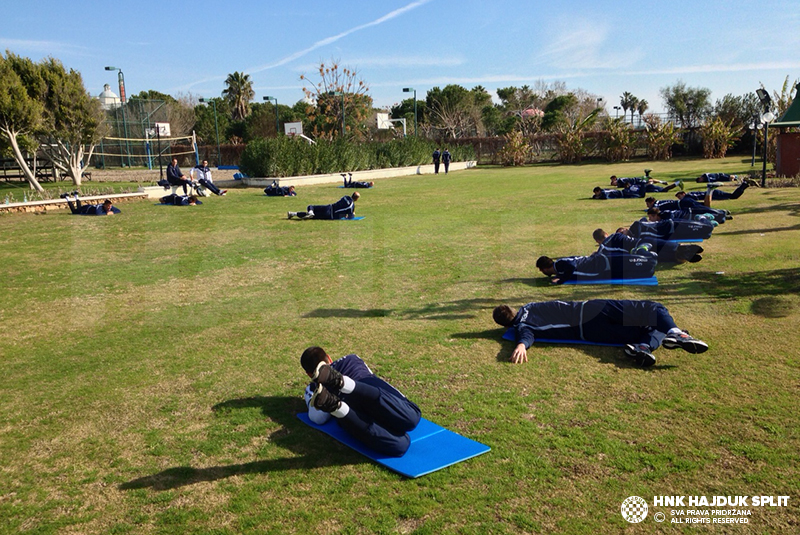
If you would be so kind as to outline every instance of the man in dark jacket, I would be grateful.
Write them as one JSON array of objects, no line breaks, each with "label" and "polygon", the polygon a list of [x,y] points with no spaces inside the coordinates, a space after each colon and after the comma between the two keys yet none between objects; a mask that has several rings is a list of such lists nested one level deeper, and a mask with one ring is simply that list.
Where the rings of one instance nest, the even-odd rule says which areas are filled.
[{"label": "man in dark jacket", "polygon": [[578,281],[591,281],[613,279],[636,279],[652,277],[658,261],[656,252],[642,249],[640,254],[632,254],[622,251],[617,251],[605,253],[595,253],[589,256],[579,256],[558,258],[554,260],[546,256],[542,256],[537,259],[536,266],[543,274],[551,278],[551,283],[558,284],[573,280]]},{"label": "man in dark jacket", "polygon": [[333,204],[327,205],[308,205],[306,212],[288,212],[286,216],[290,219],[296,217],[303,219],[325,219],[329,220],[350,219],[354,218],[354,204],[360,197],[359,192],[354,192],[351,196],[343,196],[340,200]]},{"label": "man in dark jacket", "polygon": [[690,336],[687,332],[679,329],[666,308],[662,304],[651,301],[625,300],[591,300],[578,302],[552,301],[527,303],[516,312],[507,305],[500,305],[493,310],[493,320],[503,327],[513,327],[517,344],[510,358],[513,363],[527,362],[527,350],[538,337],[560,340],[579,340],[589,342],[616,344],[626,344],[625,354],[634,359],[637,364],[644,367],[651,366],[657,361],[651,352],[661,345],[668,349],[680,348],[690,353],[704,353],[708,348],[707,344]]}]

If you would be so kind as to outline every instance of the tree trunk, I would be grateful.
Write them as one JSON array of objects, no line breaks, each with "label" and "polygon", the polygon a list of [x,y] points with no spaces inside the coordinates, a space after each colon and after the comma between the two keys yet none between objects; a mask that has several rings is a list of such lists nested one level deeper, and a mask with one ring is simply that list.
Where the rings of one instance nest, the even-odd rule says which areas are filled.
[{"label": "tree trunk", "polygon": [[18,132],[11,130],[4,126],[1,130],[7,137],[11,146],[15,158],[31,188],[40,193],[44,193],[44,188],[39,183],[34,174],[27,164],[24,156],[22,153],[17,141]]}]

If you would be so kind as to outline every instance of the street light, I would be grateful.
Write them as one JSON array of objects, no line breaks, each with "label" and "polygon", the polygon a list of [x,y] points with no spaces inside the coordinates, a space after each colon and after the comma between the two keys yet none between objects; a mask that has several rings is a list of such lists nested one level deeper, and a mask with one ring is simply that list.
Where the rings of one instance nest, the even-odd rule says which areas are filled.
[{"label": "street light", "polygon": [[342,138],[344,138],[345,134],[345,93],[341,91],[329,91],[327,95],[334,96],[342,96]]},{"label": "street light", "polygon": [[213,108],[215,123],[215,127],[217,146],[218,150],[217,167],[221,166],[221,156],[219,135],[217,114],[216,103],[215,99],[207,100],[203,98],[198,98],[199,102],[206,103],[210,102],[212,104]]},{"label": "street light", "polygon": [[621,108],[621,106],[615,106],[613,107],[615,110],[615,118],[618,118],[618,113]]},{"label": "street light", "polygon": [[118,71],[118,81],[123,118],[123,125],[126,147],[126,153],[128,161],[128,167],[131,167],[130,152],[128,137],[128,132],[126,116],[126,95],[125,90],[124,75],[121,69],[111,66],[105,66],[105,71]]},{"label": "street light", "polygon": [[416,89],[407,87],[408,88],[403,88],[403,92],[413,92],[414,104],[414,134],[417,138],[417,102]]},{"label": "street light", "polygon": [[278,103],[277,98],[270,96],[264,96],[262,100],[267,101],[273,102],[274,101],[275,110],[276,128],[276,137],[280,135],[279,128]]},{"label": "street light", "polygon": [[768,130],[769,124],[775,117],[770,110],[771,103],[771,99],[768,92],[762,88],[758,88],[756,92],[759,99],[764,109],[764,112],[761,116],[761,120],[764,126],[764,137],[762,177],[761,186],[765,188],[768,148]]}]

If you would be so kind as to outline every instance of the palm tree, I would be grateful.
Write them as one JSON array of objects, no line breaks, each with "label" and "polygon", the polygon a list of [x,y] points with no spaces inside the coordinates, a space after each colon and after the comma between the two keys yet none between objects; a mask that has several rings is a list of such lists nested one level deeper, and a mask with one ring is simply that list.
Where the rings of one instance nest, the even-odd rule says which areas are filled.
[{"label": "palm tree", "polygon": [[638,101],[637,108],[637,110],[640,116],[640,125],[641,127],[641,122],[643,118],[644,113],[646,112],[649,106],[648,102],[644,99]]},{"label": "palm tree", "polygon": [[633,116],[633,111],[636,107],[636,103],[638,102],[638,98],[629,92],[624,92],[621,97],[620,104],[623,110],[623,117],[625,117],[628,109],[632,109],[632,118]]},{"label": "palm tree", "polygon": [[250,112],[249,104],[255,95],[249,75],[235,71],[234,73],[229,74],[225,82],[227,87],[222,91],[222,95],[230,104],[232,111],[232,119],[235,121],[243,120]]}]

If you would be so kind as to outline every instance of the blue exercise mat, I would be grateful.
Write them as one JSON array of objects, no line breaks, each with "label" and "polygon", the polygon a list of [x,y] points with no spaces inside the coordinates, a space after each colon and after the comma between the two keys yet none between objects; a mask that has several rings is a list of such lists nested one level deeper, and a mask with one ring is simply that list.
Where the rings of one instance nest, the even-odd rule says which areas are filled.
[{"label": "blue exercise mat", "polygon": [[565,281],[563,284],[568,285],[626,285],[649,286],[655,286],[659,284],[656,276],[646,278],[626,279],[582,279]]},{"label": "blue exercise mat", "polygon": [[338,219],[336,220],[343,221],[353,221],[362,220],[366,217],[364,216],[358,216],[351,218],[346,218]]},{"label": "blue exercise mat", "polygon": [[683,239],[671,240],[667,240],[668,243],[700,243],[704,241],[703,239],[699,238],[693,238],[691,239]]},{"label": "blue exercise mat", "polygon": [[416,478],[490,451],[490,447],[453,432],[423,418],[417,427],[409,433],[411,444],[407,452],[401,457],[389,457],[368,448],[345,431],[332,418],[322,426],[312,423],[307,412],[296,415],[300,420],[382,465],[407,477]]},{"label": "blue exercise mat", "polygon": [[357,188],[350,186],[338,186],[340,190],[341,189],[372,189],[373,186],[370,186],[366,188],[362,187]]},{"label": "blue exercise mat", "polygon": [[[593,342],[581,340],[551,339],[547,338],[540,338],[536,337],[534,343],[568,344],[591,345],[613,347],[623,347],[626,345],[624,344]],[[509,328],[503,334],[502,338],[516,343],[515,328]]]}]

